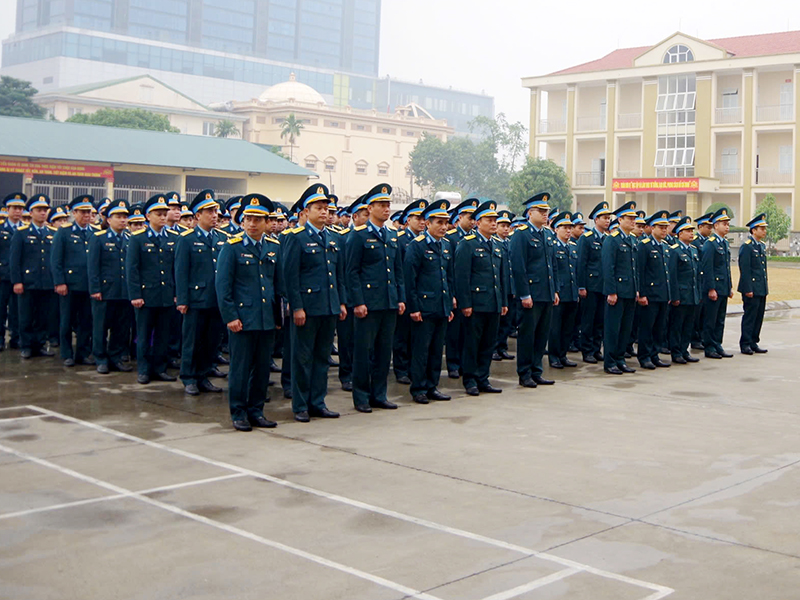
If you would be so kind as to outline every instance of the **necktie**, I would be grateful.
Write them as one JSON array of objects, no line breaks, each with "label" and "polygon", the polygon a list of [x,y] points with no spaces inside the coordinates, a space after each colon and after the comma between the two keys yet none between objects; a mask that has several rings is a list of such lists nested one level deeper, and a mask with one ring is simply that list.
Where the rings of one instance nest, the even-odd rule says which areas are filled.
[{"label": "necktie", "polygon": [[261,251],[262,243],[261,241],[257,241],[255,244],[257,256],[260,258],[261,256]]}]

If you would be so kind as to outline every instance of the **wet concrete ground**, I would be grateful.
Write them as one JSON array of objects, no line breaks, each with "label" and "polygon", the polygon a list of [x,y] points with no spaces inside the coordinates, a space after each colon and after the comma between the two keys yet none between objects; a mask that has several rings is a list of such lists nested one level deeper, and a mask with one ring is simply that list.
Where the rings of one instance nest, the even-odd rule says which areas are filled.
[{"label": "wet concrete ground", "polygon": [[[557,386],[528,390],[517,387],[513,363],[495,363],[493,382],[505,388],[503,395],[466,398],[456,382],[444,379],[442,389],[454,393],[454,401],[413,405],[405,387],[393,384],[389,390],[401,409],[359,415],[332,375],[328,406],[343,413],[339,421],[292,422],[289,404],[276,389],[265,414],[281,423],[276,430],[239,433],[230,428],[224,396],[185,397],[178,384],[136,385],[135,374],[98,375],[90,368],[65,369],[54,359],[20,360],[17,352],[0,353],[0,599],[299,599],[396,600],[407,597],[448,600],[519,599],[654,600],[658,598],[794,600],[800,596],[800,310],[769,316],[763,334],[764,356],[742,356],[621,377],[605,376],[599,367],[581,364],[577,369],[553,373]],[[726,349],[737,349],[739,318],[728,319]]]}]

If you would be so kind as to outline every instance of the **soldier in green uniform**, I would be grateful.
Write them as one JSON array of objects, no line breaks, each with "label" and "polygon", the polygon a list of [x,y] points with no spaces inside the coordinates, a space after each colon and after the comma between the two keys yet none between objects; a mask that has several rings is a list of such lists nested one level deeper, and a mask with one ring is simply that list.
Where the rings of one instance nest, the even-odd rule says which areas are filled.
[{"label": "soldier in green uniform", "polygon": [[405,313],[405,295],[401,257],[396,230],[387,225],[390,209],[391,187],[387,184],[380,184],[367,193],[365,200],[369,213],[368,224],[356,228],[348,237],[346,252],[346,279],[348,288],[348,297],[354,306],[355,321],[354,328],[354,348],[353,399],[355,408],[360,412],[371,412],[371,407],[394,409],[398,406],[387,400],[387,379],[390,363],[393,337],[397,315]]},{"label": "soldier in green uniform", "polygon": [[579,295],[581,306],[580,325],[581,335],[579,347],[582,353],[584,362],[594,364],[602,360],[601,347],[603,342],[604,316],[606,297],[603,291],[602,245],[608,234],[612,214],[608,203],[604,201],[594,207],[588,217],[594,222],[594,228],[587,230],[578,242],[578,266],[577,271]]},{"label": "soldier in green uniform", "polygon": [[652,234],[643,238],[636,247],[636,263],[638,271],[639,296],[637,302],[639,306],[639,328],[637,357],[642,368],[652,370],[658,367],[669,367],[670,363],[662,362],[659,355],[661,334],[667,330],[667,307],[672,299],[670,292],[669,249],[665,242],[669,225],[669,211],[657,211],[647,219],[647,224],[652,227]]},{"label": "soldier in green uniform", "polygon": [[427,224],[427,229],[415,237],[407,247],[404,262],[404,272],[412,341],[410,370],[411,380],[410,391],[414,402],[427,405],[430,400],[450,400],[450,396],[441,393],[438,389],[441,370],[442,354],[447,325],[453,318],[454,298],[454,255],[445,236],[449,222],[449,201],[439,200],[425,206],[421,217]]},{"label": "soldier in green uniform", "polygon": [[234,428],[240,431],[250,431],[252,427],[273,428],[278,424],[263,417],[263,409],[268,393],[269,370],[275,331],[281,322],[281,295],[283,291],[280,243],[266,236],[266,219],[274,210],[272,202],[265,195],[251,194],[242,198],[237,214],[244,230],[241,235],[230,237],[219,256],[217,265],[216,292],[222,318],[230,333],[229,407]]},{"label": "soldier in green uniform", "polygon": [[689,347],[693,327],[696,308],[700,301],[700,273],[699,252],[692,242],[694,235],[694,225],[687,215],[676,224],[674,232],[678,242],[671,247],[669,255],[669,266],[673,322],[670,328],[670,347],[673,364],[684,364],[698,362],[697,358],[690,356]]},{"label": "soldier in green uniform", "polygon": [[128,245],[126,260],[128,295],[135,310],[137,330],[137,352],[138,374],[137,381],[141,384],[148,384],[152,377],[162,381],[175,381],[177,377],[167,374],[167,355],[171,320],[175,311],[174,257],[179,235],[166,226],[168,208],[164,196],[159,194],[151,197],[145,205],[144,211],[149,223],[148,227],[132,235]]},{"label": "soldier in green uniform", "polygon": [[602,270],[603,292],[606,297],[604,324],[604,372],[615,375],[636,372],[626,364],[624,355],[630,334],[639,289],[635,245],[631,235],[636,219],[635,202],[631,201],[623,205],[614,212],[618,226],[602,243]]},{"label": "soldier in green uniform", "polygon": [[516,216],[508,210],[502,210],[498,212],[497,227],[497,234],[493,237],[500,245],[506,265],[506,272],[507,276],[506,287],[508,294],[508,313],[500,318],[497,343],[492,359],[496,361],[512,360],[516,357],[508,352],[508,337],[516,328],[519,310],[517,301],[514,295],[513,274],[511,262],[511,222]]},{"label": "soldier in green uniform", "polygon": [[112,370],[124,372],[130,372],[133,368],[123,363],[122,356],[128,353],[132,310],[128,297],[125,269],[125,259],[129,235],[126,229],[129,212],[129,206],[125,200],[118,200],[108,205],[105,210],[104,218],[108,228],[94,232],[90,239],[87,265],[88,279],[88,288],[92,305],[92,352],[97,364],[97,373],[107,374]]},{"label": "soldier in green uniform", "polygon": [[766,215],[762,213],[753,218],[747,225],[750,231],[750,235],[740,247],[738,264],[740,272],[738,290],[742,295],[744,310],[741,325],[740,349],[743,354],[765,353],[768,351],[758,345],[762,326],[768,292],[767,259],[764,241],[767,231]]},{"label": "soldier in green uniform", "polygon": [[284,238],[284,263],[285,288],[292,314],[291,333],[291,361],[292,405],[295,421],[306,423],[311,417],[338,418],[339,414],[326,407],[328,363],[337,320],[344,320],[347,313],[343,298],[344,251],[341,234],[325,226],[328,216],[328,191],[326,185],[316,184],[308,188],[299,199],[308,216],[305,226],[296,228]]},{"label": "soldier in green uniform", "polygon": [[557,238],[554,248],[554,277],[557,282],[558,303],[552,310],[552,315],[548,348],[549,362],[551,367],[560,369],[566,367],[576,367],[577,363],[570,360],[567,355],[574,330],[574,325],[578,310],[577,267],[577,244],[572,240],[571,233],[573,226],[572,215],[568,212],[562,212],[554,216],[552,222]]},{"label": "soldier in green uniform", "polygon": [[10,262],[12,239],[18,228],[23,225],[21,217],[27,201],[27,196],[19,191],[5,196],[2,205],[7,213],[6,219],[0,226],[0,352],[5,346],[6,323],[8,324],[10,348],[19,348],[18,296],[13,291]]},{"label": "soldier in green uniform", "polygon": [[722,346],[728,299],[733,297],[733,291],[730,264],[730,249],[726,239],[730,226],[730,217],[726,208],[719,208],[710,219],[715,232],[705,242],[701,251],[701,267],[703,303],[704,307],[703,340],[705,356],[714,359],[732,357],[732,354],[725,352]]},{"label": "soldier in green uniform", "polygon": [[499,318],[508,312],[507,301],[508,296],[506,266],[500,246],[493,238],[496,232],[497,204],[493,201],[486,201],[479,205],[473,214],[477,225],[477,231],[464,237],[458,244],[455,253],[455,289],[458,309],[464,318],[464,347],[462,356],[463,384],[468,395],[476,396],[480,393],[499,393],[503,391],[491,385],[489,379],[493,352],[496,342]]},{"label": "soldier in green uniform", "polygon": [[[59,297],[60,324],[59,328],[60,354],[64,366],[70,367],[80,364],[94,365],[96,361],[90,358],[92,351],[92,316],[89,292],[87,264],[90,240],[94,233],[90,226],[94,198],[88,194],[73,198],[69,205],[74,221],[71,226],[60,228],[55,235],[51,252],[51,269],[55,290]],[[72,344],[73,330],[76,337],[76,347],[73,351]]]}]

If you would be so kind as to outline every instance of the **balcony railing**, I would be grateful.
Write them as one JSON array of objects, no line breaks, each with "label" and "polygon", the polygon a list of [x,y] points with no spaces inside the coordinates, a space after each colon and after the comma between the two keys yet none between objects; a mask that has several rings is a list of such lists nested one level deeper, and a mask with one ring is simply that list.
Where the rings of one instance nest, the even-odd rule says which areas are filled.
[{"label": "balcony railing", "polygon": [[566,133],[566,121],[562,119],[563,120],[540,120],[539,125],[538,132],[541,134],[562,133]]},{"label": "balcony railing", "polygon": [[606,129],[606,120],[605,116],[593,116],[589,117],[578,117],[577,122],[577,131],[581,132],[588,131],[602,131]]},{"label": "balcony railing", "polygon": [[783,185],[792,183],[792,171],[784,171],[779,169],[757,168],[755,171],[755,184],[760,185]]},{"label": "balcony railing", "polygon": [[715,113],[715,124],[739,124],[743,122],[742,113],[742,107],[732,107],[716,108]]},{"label": "balcony railing", "polygon": [[617,177],[622,179],[626,179],[639,178],[640,176],[640,172],[637,168],[637,170],[617,170]]},{"label": "balcony railing", "polygon": [[619,114],[617,121],[617,129],[638,129],[642,127],[642,117],[641,113],[630,113],[628,114]]},{"label": "balcony railing", "polygon": [[590,171],[588,172],[576,172],[576,186],[605,186],[605,171]]},{"label": "balcony railing", "polygon": [[769,122],[794,121],[794,115],[793,104],[782,104],[778,105],[756,106],[756,122]]},{"label": "balcony railing", "polygon": [[715,176],[719,181],[721,185],[741,185],[741,171],[738,169],[727,169],[715,171]]}]

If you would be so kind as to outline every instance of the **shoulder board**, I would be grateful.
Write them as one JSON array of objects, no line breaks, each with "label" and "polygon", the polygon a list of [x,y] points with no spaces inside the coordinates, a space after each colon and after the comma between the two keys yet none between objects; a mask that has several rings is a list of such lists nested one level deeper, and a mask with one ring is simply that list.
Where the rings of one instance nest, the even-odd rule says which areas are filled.
[{"label": "shoulder board", "polygon": [[97,231],[93,234],[97,237],[104,235],[107,233],[105,230],[99,230],[101,231]]},{"label": "shoulder board", "polygon": [[465,241],[475,239],[475,234],[469,234],[463,238]]},{"label": "shoulder board", "polygon": [[390,225],[386,225],[386,227],[388,230],[392,230],[396,231],[398,230],[394,227]]},{"label": "shoulder board", "polygon": [[528,229],[528,226],[526,225],[522,225],[516,228],[518,229],[516,230],[520,231]]},{"label": "shoulder board", "polygon": [[676,243],[676,244],[671,245],[670,248],[675,249],[677,249],[679,246],[680,245]]},{"label": "shoulder board", "polygon": [[573,241],[569,241],[570,246],[571,245],[576,245],[577,247],[577,243]]},{"label": "shoulder board", "polygon": [[96,230],[102,230],[101,226],[96,224],[90,224],[89,227]]},{"label": "shoulder board", "polygon": [[215,228],[215,232],[216,231],[219,233],[223,234],[227,237],[229,237],[231,234],[225,230],[220,228]]},{"label": "shoulder board", "polygon": [[425,240],[425,236],[421,234],[414,238],[414,241],[419,242],[423,241]]},{"label": "shoulder board", "polygon": [[402,236],[406,235],[406,232],[407,231],[403,230],[398,233],[398,237],[402,237]]},{"label": "shoulder board", "polygon": [[145,228],[132,233],[132,235],[139,235],[144,233],[148,230]]},{"label": "shoulder board", "polygon": [[698,235],[697,234],[693,234],[693,241],[697,239],[698,237]]},{"label": "shoulder board", "polygon": [[648,243],[650,242],[650,238],[644,238],[646,239],[642,240],[642,243]]},{"label": "shoulder board", "polygon": [[367,228],[367,226],[365,223],[364,225],[358,226],[357,226],[353,229],[356,231],[361,231]]},{"label": "shoulder board", "polygon": [[280,241],[276,239],[271,237],[266,237],[267,241],[280,245]]},{"label": "shoulder board", "polygon": [[292,229],[291,232],[295,234],[301,232],[305,230],[305,226],[299,226]]},{"label": "shoulder board", "polygon": [[455,234],[457,232],[457,228],[453,228],[453,229],[447,231],[446,234],[448,235]]},{"label": "shoulder board", "polygon": [[[170,233],[174,235],[179,235],[178,233],[171,229],[167,229],[168,233]],[[191,231],[190,229],[189,231]]]},{"label": "shoulder board", "polygon": [[748,239],[743,243],[747,244],[751,244],[751,240],[749,239]]},{"label": "shoulder board", "polygon": [[17,228],[17,231],[23,231],[29,228],[31,226],[28,224],[24,224],[26,225],[22,225]]},{"label": "shoulder board", "polygon": [[707,238],[707,241],[715,241],[715,239],[716,239],[714,235],[712,235]]},{"label": "shoulder board", "polygon": [[615,237],[619,235],[619,230],[615,230],[611,235],[613,237]]},{"label": "shoulder board", "polygon": [[490,238],[499,242],[501,242],[503,241],[500,237],[495,234],[495,235],[490,236],[492,237]]},{"label": "shoulder board", "polygon": [[52,231],[57,231],[61,228],[50,226],[52,225],[47,225],[47,228],[51,230]]},{"label": "shoulder board", "polygon": [[229,244],[235,244],[241,242],[243,238],[242,237],[237,235],[238,236],[233,236],[228,239],[227,242]]},{"label": "shoulder board", "polygon": [[279,234],[284,236],[289,234],[292,233],[293,229],[294,228],[289,228],[285,229]]},{"label": "shoulder board", "polygon": [[194,232],[194,230],[190,229],[188,229],[180,233],[181,236],[184,237]]},{"label": "shoulder board", "polygon": [[593,235],[593,231],[586,231],[583,235],[586,237]]}]

